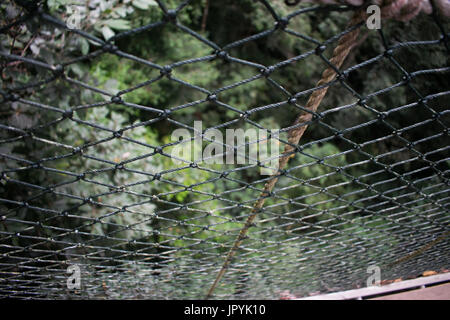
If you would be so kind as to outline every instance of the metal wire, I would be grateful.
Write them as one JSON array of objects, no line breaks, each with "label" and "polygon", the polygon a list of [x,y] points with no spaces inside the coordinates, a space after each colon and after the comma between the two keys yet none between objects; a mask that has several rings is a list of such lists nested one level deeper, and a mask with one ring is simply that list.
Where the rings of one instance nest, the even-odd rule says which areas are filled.
[{"label": "metal wire", "polygon": [[[291,22],[304,15],[330,19],[329,13],[351,14],[356,9],[348,6],[317,6],[295,7],[287,17],[278,16],[274,3],[263,0],[259,3],[274,26],[259,33],[221,45],[178,21],[176,16],[193,4],[185,0],[175,9],[168,9],[162,1],[156,1],[164,16],[163,20],[119,33],[106,41],[84,31],[68,28],[66,23],[49,14],[41,4],[16,1],[23,11],[15,21],[6,21],[0,28],[0,33],[6,35],[32,19],[90,41],[98,48],[94,51],[74,57],[62,49],[61,60],[52,64],[44,58],[15,54],[8,48],[0,48],[2,71],[12,63],[20,63],[42,71],[19,84],[3,81],[0,89],[2,110],[13,110],[14,103],[21,103],[43,116],[26,129],[2,117],[0,143],[0,218],[0,296],[30,299],[104,298],[161,299],[203,298],[224,262],[224,258],[244,224],[268,177],[248,180],[264,163],[230,166],[225,169],[185,160],[182,165],[168,168],[158,164],[174,157],[169,151],[178,141],[153,145],[136,131],[161,125],[195,131],[193,124],[186,122],[177,114],[208,104],[233,115],[229,121],[217,123],[207,130],[248,127],[270,130],[258,117],[276,112],[305,112],[302,103],[317,87],[294,91],[271,75],[290,65],[315,59],[327,67],[332,65],[325,49],[334,47],[341,36],[350,31],[344,27],[325,41],[316,40],[313,33],[290,29]],[[448,35],[441,17],[436,14],[421,18],[436,25],[431,38],[391,41],[383,28],[376,32],[380,46],[370,59],[348,63],[338,70],[339,77],[330,83],[330,95],[350,96],[347,104],[321,106],[314,114],[307,132],[319,132],[314,139],[303,140],[296,146],[298,162],[289,163],[216,290],[213,298],[244,299],[278,298],[286,290],[299,297],[365,286],[368,266],[379,265],[384,279],[416,277],[426,270],[442,271],[449,268],[450,171],[448,91],[421,92],[416,84],[421,81],[436,81],[435,75],[446,75],[450,70],[447,64],[410,71],[396,55],[403,50],[438,51],[449,57]],[[148,31],[159,32],[169,27],[195,38],[210,49],[210,55],[166,63],[145,59],[120,50],[117,42]],[[69,75],[70,66],[94,60],[107,53],[151,71],[147,80],[115,93]],[[310,44],[312,49],[268,66],[232,55],[233,49],[257,42],[269,41],[282,35]],[[253,76],[237,81],[231,76],[215,90],[190,83],[177,77],[177,69],[196,64],[211,64],[217,61],[253,69]],[[164,108],[128,102],[125,94],[166,81],[196,92],[204,98]],[[255,82],[264,81],[280,98],[265,105],[250,106],[245,110],[221,100],[221,94]],[[78,105],[50,105],[34,99],[42,89],[62,85],[101,94],[106,100]],[[390,71],[401,80],[371,92],[352,87],[351,75],[366,72],[368,66]],[[103,107],[142,110],[146,116],[126,125],[116,124],[105,116],[103,121],[91,122],[80,115]],[[377,100],[406,93],[405,103],[383,110],[377,107]],[[80,267],[81,289],[69,289],[67,268],[73,265]],[[332,120],[339,116],[348,117],[357,110],[368,115],[366,121],[354,120],[352,126],[345,127]],[[114,160],[100,148],[107,145],[131,151],[127,158]],[[67,145],[60,128],[69,128],[80,137],[78,145]],[[81,171],[56,165],[62,160],[82,164]],[[340,144],[339,148],[327,153],[315,152],[326,143]],[[283,135],[291,128],[289,123],[281,123],[280,146],[288,143]],[[400,128],[389,120],[400,116],[412,119]],[[418,21],[401,24],[403,35]],[[154,170],[142,170],[144,161],[155,163]],[[43,153],[20,153],[19,148],[29,148]],[[115,180],[106,177],[120,173],[124,178]],[[426,116],[416,121],[415,112]],[[208,140],[205,131],[196,133]],[[83,190],[97,191],[86,195]],[[213,188],[221,183],[223,190]]]}]

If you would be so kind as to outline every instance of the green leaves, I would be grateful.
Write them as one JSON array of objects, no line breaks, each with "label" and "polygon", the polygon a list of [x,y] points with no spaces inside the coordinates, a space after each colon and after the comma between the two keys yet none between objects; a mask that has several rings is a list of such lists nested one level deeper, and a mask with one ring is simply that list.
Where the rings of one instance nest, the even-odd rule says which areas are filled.
[{"label": "green leaves", "polygon": [[122,31],[131,29],[131,26],[129,21],[124,19],[108,19],[103,21],[103,25],[101,29],[101,32],[106,41],[107,40],[111,38],[116,34],[113,30]]},{"label": "green leaves", "polygon": [[114,36],[115,34],[113,30],[107,26],[103,26],[101,29],[102,34],[105,39],[106,40],[107,40]]},{"label": "green leaves", "polygon": [[112,29],[117,30],[128,30],[131,28],[130,23],[128,20],[122,19],[108,19],[103,22],[104,24]]},{"label": "green leaves", "polygon": [[55,10],[56,9],[60,9],[58,8],[63,7],[68,5],[72,2],[69,0],[48,0],[47,2],[47,6],[51,9]]},{"label": "green leaves", "polygon": [[157,6],[157,5],[156,1],[152,0],[134,0],[132,3],[135,7],[142,10],[146,10],[149,9],[150,6]]},{"label": "green leaves", "polygon": [[84,55],[88,54],[89,52],[89,43],[85,38],[81,37],[79,39],[81,53]]}]

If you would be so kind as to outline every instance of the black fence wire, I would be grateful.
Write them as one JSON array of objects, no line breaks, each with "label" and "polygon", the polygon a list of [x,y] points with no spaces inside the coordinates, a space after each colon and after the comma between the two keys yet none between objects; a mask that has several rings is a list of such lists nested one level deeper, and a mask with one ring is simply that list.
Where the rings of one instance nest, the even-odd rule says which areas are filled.
[{"label": "black fence wire", "polygon": [[[59,299],[204,299],[224,265],[223,276],[210,293],[214,299],[278,299],[364,287],[373,267],[379,268],[382,281],[418,277],[425,271],[444,272],[450,267],[449,106],[449,20],[434,7],[433,13],[422,12],[409,21],[381,20],[381,29],[369,30],[364,22],[347,25],[354,13],[366,9],[349,5],[323,5],[268,1],[142,1],[113,1],[114,7],[101,10],[104,0],[71,4],[63,0],[57,10],[47,1],[14,1],[1,3],[0,41],[1,94],[0,155],[0,297]],[[310,114],[309,121],[294,124],[297,128],[308,127],[286,166],[276,173],[280,179],[266,194],[263,187],[273,177],[261,174],[261,168],[273,168],[272,162],[244,158],[243,162],[219,164],[174,155],[173,149],[187,141],[169,139],[176,128],[203,140],[203,147],[210,142],[223,151],[213,155],[217,159],[273,138],[281,159],[296,117]],[[216,141],[208,132],[252,128],[268,134],[239,144]],[[361,33],[340,67],[331,58],[340,38],[358,28]],[[322,88],[330,89],[316,112],[305,107],[311,94]],[[99,19],[117,9],[122,16],[106,20],[96,29],[87,17],[100,10]],[[257,211],[233,256],[229,254],[247,220]],[[324,84],[315,85],[327,67],[338,75]],[[264,197],[264,205],[256,211],[253,203]],[[138,18],[126,20],[131,7]],[[85,6],[84,16],[74,10]],[[241,17],[258,17],[252,23]],[[199,131],[193,121],[203,121]],[[279,128],[279,135],[269,134]]]}]

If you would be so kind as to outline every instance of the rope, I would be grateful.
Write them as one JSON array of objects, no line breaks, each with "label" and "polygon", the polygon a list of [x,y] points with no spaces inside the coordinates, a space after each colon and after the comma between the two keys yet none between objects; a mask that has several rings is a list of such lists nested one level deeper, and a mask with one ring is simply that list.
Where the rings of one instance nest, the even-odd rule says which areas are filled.
[{"label": "rope", "polygon": [[394,266],[398,264],[403,263],[411,259],[428,250],[438,243],[445,239],[450,235],[450,231],[446,231],[441,235],[434,240],[428,243],[416,250],[411,253],[404,256],[396,260],[392,263],[387,266],[388,268],[392,268]]}]

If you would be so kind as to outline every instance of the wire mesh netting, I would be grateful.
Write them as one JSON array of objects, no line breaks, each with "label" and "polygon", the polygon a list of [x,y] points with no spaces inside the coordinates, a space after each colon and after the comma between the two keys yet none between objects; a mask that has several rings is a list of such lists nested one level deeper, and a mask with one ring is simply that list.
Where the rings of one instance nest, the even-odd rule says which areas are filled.
[{"label": "wire mesh netting", "polygon": [[[449,268],[450,171],[449,136],[448,19],[436,10],[421,13],[410,21],[382,20],[381,30],[369,30],[364,23],[348,25],[353,14],[362,8],[349,5],[294,4],[282,1],[99,1],[15,1],[1,2],[0,53],[1,81],[0,166],[0,297],[37,298],[68,298],[203,299],[220,271],[259,199],[265,200],[242,240],[211,297],[221,299],[277,299],[288,293],[298,297],[366,286],[368,267],[379,266],[382,279],[414,278],[427,270],[441,271]],[[295,129],[308,127],[286,167],[274,172],[279,178],[274,188],[264,193],[265,184],[274,176],[262,175],[260,169],[270,167],[270,161],[237,161],[237,150],[275,138],[280,159],[297,115],[310,115],[309,121],[294,124]],[[205,159],[177,157],[173,151],[179,145],[198,141],[203,149],[213,142],[215,160],[232,154],[233,163],[212,162]],[[340,38],[358,28],[361,33],[341,67],[334,65],[331,58]],[[221,143],[216,138],[230,129],[265,132],[265,136]],[[311,94],[325,87],[330,89],[316,112],[305,107]],[[338,75],[327,83],[315,85],[327,67]],[[79,267],[80,288],[68,286],[74,266]],[[193,135],[191,140],[170,139],[176,128]],[[194,121],[202,121],[199,130]],[[277,136],[269,133],[279,128]]]}]

